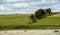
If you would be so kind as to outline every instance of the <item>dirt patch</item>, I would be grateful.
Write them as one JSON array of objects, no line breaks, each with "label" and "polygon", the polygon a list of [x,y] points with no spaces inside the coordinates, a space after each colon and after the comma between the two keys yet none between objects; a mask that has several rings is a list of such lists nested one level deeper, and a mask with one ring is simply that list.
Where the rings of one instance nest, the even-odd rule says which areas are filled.
[{"label": "dirt patch", "polygon": [[48,17],[60,17],[60,14],[54,14],[52,15]]}]

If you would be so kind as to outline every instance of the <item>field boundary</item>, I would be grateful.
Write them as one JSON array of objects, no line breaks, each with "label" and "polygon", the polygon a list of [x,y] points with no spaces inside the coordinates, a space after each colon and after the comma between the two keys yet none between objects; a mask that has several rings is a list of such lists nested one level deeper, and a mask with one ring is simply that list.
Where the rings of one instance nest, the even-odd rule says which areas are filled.
[{"label": "field boundary", "polygon": [[5,30],[12,30],[17,29],[15,30],[22,29],[60,29],[60,25],[25,25],[21,26],[1,26],[0,29]]}]

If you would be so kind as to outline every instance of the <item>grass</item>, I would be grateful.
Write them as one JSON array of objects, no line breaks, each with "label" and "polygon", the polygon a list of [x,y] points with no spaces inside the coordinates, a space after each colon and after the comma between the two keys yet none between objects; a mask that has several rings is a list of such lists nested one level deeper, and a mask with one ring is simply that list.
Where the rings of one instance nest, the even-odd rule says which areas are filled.
[{"label": "grass", "polygon": [[28,22],[29,18],[29,15],[24,14],[21,14],[17,15],[0,15],[0,26],[5,26],[14,25],[19,26],[20,25],[24,25]]},{"label": "grass", "polygon": [[48,17],[41,19],[37,21],[34,25],[60,25],[60,17]]},{"label": "grass", "polygon": [[[0,15],[0,29],[13,29],[13,28],[17,28],[17,29],[20,28],[20,29],[24,29],[24,28],[26,29],[26,28],[29,28],[30,29],[31,28],[31,29],[41,28],[38,26],[37,25],[60,25],[60,17],[46,17],[39,20],[37,20],[37,22],[36,23],[34,23],[33,24],[29,26],[27,24],[29,22],[29,17],[30,15],[29,14],[16,14],[16,15],[10,14],[10,15]],[[25,27],[27,27],[25,28]],[[36,25],[36,26],[35,26]]]}]

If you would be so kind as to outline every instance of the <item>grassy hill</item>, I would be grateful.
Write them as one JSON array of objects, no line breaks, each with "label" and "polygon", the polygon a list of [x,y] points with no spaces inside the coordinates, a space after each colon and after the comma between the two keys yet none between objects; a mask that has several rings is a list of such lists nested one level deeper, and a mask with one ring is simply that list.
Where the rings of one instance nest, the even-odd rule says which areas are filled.
[{"label": "grassy hill", "polygon": [[[6,29],[19,28],[26,28],[24,27],[28,28],[29,28],[27,24],[29,22],[29,18],[30,14],[14,14],[16,15],[11,14],[9,15],[0,15],[0,29]],[[53,16],[48,16],[39,20],[38,19],[36,23],[32,23],[30,26],[30,29],[31,28],[35,28],[33,27],[38,28],[40,27],[36,26],[38,27],[34,26],[31,26],[32,25],[60,25],[60,17],[55,16],[51,15]],[[25,25],[26,26],[24,26],[24,25]]]},{"label": "grassy hill", "polygon": [[45,17],[47,18],[43,18],[39,20],[34,24],[36,25],[60,25],[60,17]]}]

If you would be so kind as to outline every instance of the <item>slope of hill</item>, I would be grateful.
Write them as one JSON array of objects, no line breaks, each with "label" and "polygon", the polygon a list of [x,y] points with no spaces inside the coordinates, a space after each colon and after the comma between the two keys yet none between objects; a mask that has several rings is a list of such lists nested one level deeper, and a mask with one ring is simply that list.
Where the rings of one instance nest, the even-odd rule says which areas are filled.
[{"label": "slope of hill", "polygon": [[[29,23],[29,18],[30,14],[20,14],[14,15],[10,14],[12,15],[0,15],[0,29],[19,29],[17,28],[21,29],[25,29],[23,28],[30,29],[34,29],[43,28],[38,25],[60,25],[60,17],[55,17],[57,16],[52,17],[50,16],[37,20],[37,22],[27,25],[28,21]],[[52,16],[53,16],[53,15],[52,14]],[[55,27],[54,26],[54,28],[55,28]],[[59,26],[59,28],[60,28],[60,27]]]},{"label": "slope of hill", "polygon": [[60,17],[48,17],[41,19],[34,24],[36,25],[60,25]]}]

